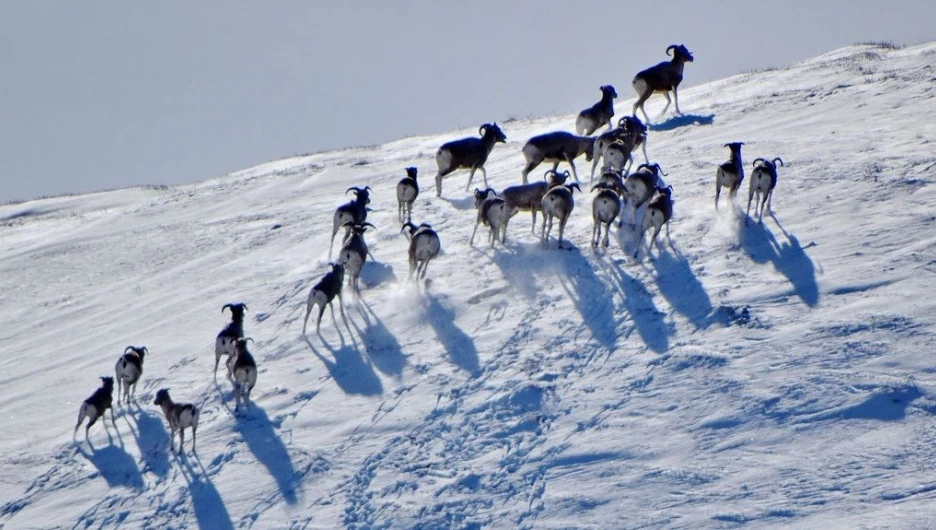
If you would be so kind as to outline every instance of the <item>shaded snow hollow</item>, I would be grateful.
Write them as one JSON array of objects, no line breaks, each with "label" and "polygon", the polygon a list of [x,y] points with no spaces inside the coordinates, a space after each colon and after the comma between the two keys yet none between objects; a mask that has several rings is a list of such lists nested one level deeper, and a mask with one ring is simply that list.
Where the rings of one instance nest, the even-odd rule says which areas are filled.
[{"label": "shaded snow hollow", "polygon": [[[477,128],[277,161],[198,184],[160,189],[137,188],[0,206],[0,412],[0,528],[297,528],[320,529],[443,528],[922,528],[936,525],[936,386],[933,365],[936,253],[936,43],[900,49],[870,45],[847,47],[786,68],[749,73],[682,91],[680,106],[688,115],[657,123],[649,136],[649,154],[664,167],[676,198],[671,243],[654,259],[633,261],[634,230],[616,232],[608,252],[591,251],[589,199],[580,194],[567,231],[572,250],[543,249],[529,232],[528,213],[512,220],[507,247],[467,246],[474,218],[464,171],[446,178],[442,200],[431,190],[435,149],[444,141],[475,133]],[[307,289],[326,271],[332,212],[349,185],[373,187],[370,242],[376,261],[366,265],[362,298],[347,296],[346,319],[325,316],[322,336],[300,337]],[[783,158],[772,214],[761,225],[745,222],[746,183],[734,206],[713,207],[715,165],[727,159],[729,141],[744,141],[743,159]],[[231,300],[248,303],[246,327],[260,370],[253,408],[236,418],[230,383],[211,380],[214,335],[226,324],[219,308]],[[136,404],[117,408],[117,430],[95,426],[88,441],[70,438],[79,407],[129,344],[149,346]],[[396,221],[395,184],[409,164],[419,166],[423,187],[413,220],[434,224],[445,253],[428,268],[432,284],[422,295],[406,281],[405,240]],[[509,143],[496,145],[487,167],[492,187],[519,183],[522,143],[534,134],[573,127],[574,115],[501,122]],[[168,428],[152,399],[162,387],[202,408],[197,454],[170,455]],[[657,114],[664,102],[655,96],[647,110]],[[618,100],[618,115],[629,111],[632,100]]]}]

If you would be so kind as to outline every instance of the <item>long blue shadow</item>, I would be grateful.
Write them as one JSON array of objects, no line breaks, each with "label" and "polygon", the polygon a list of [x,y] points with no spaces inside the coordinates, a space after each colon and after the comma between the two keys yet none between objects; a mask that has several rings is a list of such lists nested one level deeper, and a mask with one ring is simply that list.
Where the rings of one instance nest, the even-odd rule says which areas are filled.
[{"label": "long blue shadow", "polygon": [[653,261],[658,273],[658,286],[661,293],[675,310],[689,319],[698,330],[706,328],[711,324],[713,309],[712,302],[702,283],[693,272],[687,259],[681,255],[677,256],[669,252],[662,252],[655,256]]},{"label": "long blue shadow", "polygon": [[252,402],[245,415],[239,416],[234,430],[239,432],[256,458],[265,466],[276,481],[280,491],[287,504],[293,505],[297,503],[297,496],[296,491],[299,485],[299,476],[293,465],[291,457],[285,445],[277,433],[273,424],[264,410]]},{"label": "long blue shadow", "polygon": [[344,344],[336,349],[323,340],[323,345],[331,354],[334,360],[329,359],[318,351],[308,337],[304,337],[305,342],[315,356],[324,364],[333,380],[346,394],[357,395],[379,395],[383,393],[382,383],[370,365],[366,363],[360,352],[354,347]]},{"label": "long blue shadow", "polygon": [[363,267],[360,278],[361,282],[369,288],[384,283],[397,281],[392,266],[372,260],[366,261]]},{"label": "long blue shadow", "polygon": [[609,268],[616,287],[624,294],[624,304],[634,323],[636,330],[646,346],[656,353],[665,353],[669,347],[668,338],[671,332],[669,327],[664,320],[665,314],[655,306],[652,295],[643,283],[629,275],[618,265],[611,263]]},{"label": "long blue shadow", "polygon": [[[170,464],[168,455],[170,443],[169,432],[164,421],[161,416],[151,413],[140,407],[138,403],[133,403],[136,410],[134,417],[136,425],[136,432],[137,442],[144,464],[144,472],[151,472],[162,478],[166,477],[170,468]],[[187,444],[192,442],[188,439]]]},{"label": "long blue shadow", "polygon": [[188,457],[181,456],[176,459],[184,468],[183,473],[187,481],[193,510],[200,530],[233,530],[234,526],[229,513],[219,493],[199,460],[195,457],[198,464],[197,470],[192,466]]},{"label": "long blue shadow", "polygon": [[581,253],[577,247],[572,247],[565,251],[560,250],[555,253],[561,267],[558,277],[559,282],[573,301],[585,324],[599,343],[608,348],[613,349],[618,338],[613,297],[613,291],[596,274],[592,265]]},{"label": "long blue shadow", "polygon": [[787,241],[780,244],[771,232],[767,229],[763,223],[748,222],[741,226],[741,246],[754,262],[761,263],[772,262],[775,268],[792,282],[794,293],[808,306],[813,307],[818,304],[820,296],[813,263],[799,243],[798,239],[793,235],[783,231]]},{"label": "long blue shadow", "polygon": [[715,115],[713,114],[704,115],[690,114],[682,114],[680,115],[675,115],[665,121],[655,124],[650,124],[649,129],[653,131],[667,131],[691,125],[709,125],[713,124]]},{"label": "long blue shadow", "polygon": [[145,488],[141,472],[137,466],[135,459],[122,448],[112,443],[99,449],[91,446],[91,453],[87,452],[79,445],[79,452],[94,465],[110,487],[127,487],[140,492]]},{"label": "long blue shadow", "polygon": [[356,329],[371,363],[381,372],[388,375],[399,376],[407,365],[407,359],[398,340],[386,327],[380,319],[362,299],[359,308],[359,312],[363,318],[364,326],[362,330],[352,319],[352,324]]},{"label": "long blue shadow", "polygon": [[475,377],[480,374],[480,368],[477,348],[472,337],[466,333],[455,324],[455,314],[454,310],[446,306],[436,295],[427,293],[423,302],[427,320],[432,327],[446,351],[451,362]]}]

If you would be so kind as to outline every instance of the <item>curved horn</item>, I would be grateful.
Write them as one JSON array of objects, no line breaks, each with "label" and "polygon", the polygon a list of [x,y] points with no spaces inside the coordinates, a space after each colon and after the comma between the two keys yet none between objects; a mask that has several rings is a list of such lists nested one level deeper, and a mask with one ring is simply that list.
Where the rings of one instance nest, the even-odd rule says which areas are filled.
[{"label": "curved horn", "polygon": [[580,192],[582,191],[578,183],[574,182],[572,183],[567,185],[567,187],[570,191],[571,193],[572,188],[578,189]]},{"label": "curved horn", "polygon": [[123,353],[125,354],[129,351],[136,351],[136,348],[133,346],[130,346],[126,347]]},{"label": "curved horn", "polygon": [[543,180],[548,180],[548,178],[550,175],[551,174],[559,176],[555,169],[550,169],[545,172],[543,178],[545,179]]},{"label": "curved horn", "polygon": [[777,162],[779,162],[781,167],[785,166],[784,165],[782,159],[781,159],[778,157],[773,160],[773,163],[776,165]]},{"label": "curved horn", "polygon": [[639,171],[641,168],[645,168],[652,169],[653,167],[653,165],[646,163],[641,163],[637,168],[635,171]]},{"label": "curved horn", "polygon": [[222,315],[224,311],[224,310],[230,308],[231,308],[232,313],[233,311],[232,304],[228,303],[222,307]]},{"label": "curved horn", "polygon": [[570,172],[567,170],[562,173],[562,176],[566,179],[570,178],[571,176]]},{"label": "curved horn", "polygon": [[673,44],[666,48],[666,53],[669,57],[671,54],[671,50],[672,50],[678,47],[677,45]]},{"label": "curved horn", "polygon": [[148,348],[145,346],[144,345],[141,349],[144,354],[148,354]]},{"label": "curved horn", "polygon": [[370,227],[376,229],[377,227],[371,223],[369,222],[365,222],[358,226],[365,227]]},{"label": "curved horn", "polygon": [[652,165],[664,176],[668,176],[668,174],[663,171],[661,167],[658,163],[656,163]]},{"label": "curved horn", "polygon": [[760,162],[766,162],[766,160],[762,158],[757,158],[753,161],[752,166],[752,167],[756,167],[759,161]]},{"label": "curved horn", "polygon": [[369,185],[366,185],[364,188],[364,190],[369,192],[372,191],[372,190]]},{"label": "curved horn", "polygon": [[362,191],[361,188],[354,186],[352,186],[346,190],[346,194],[349,192],[353,191],[356,193],[358,193]]},{"label": "curved horn", "polygon": [[479,135],[484,136],[486,130],[490,129],[490,124],[484,123],[486,124],[482,124],[479,128]]}]

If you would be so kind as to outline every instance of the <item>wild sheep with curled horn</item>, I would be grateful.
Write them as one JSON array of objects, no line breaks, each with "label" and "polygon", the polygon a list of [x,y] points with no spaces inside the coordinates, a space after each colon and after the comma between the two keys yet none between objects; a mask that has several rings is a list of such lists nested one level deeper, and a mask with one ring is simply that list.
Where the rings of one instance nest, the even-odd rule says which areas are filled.
[{"label": "wild sheep with curled horn", "polygon": [[[651,199],[660,182],[659,175],[668,176],[662,170],[658,163],[652,164],[641,164],[635,172],[627,176],[624,182],[627,204],[631,213],[631,222],[636,223],[638,209]],[[619,225],[623,227],[624,221],[623,214]]]},{"label": "wild sheep with curled horn", "polygon": [[542,200],[547,191],[553,187],[563,185],[570,176],[568,170],[560,173],[554,170],[547,170],[542,181],[507,187],[499,195],[504,199],[507,212],[511,218],[519,211],[530,211],[532,215],[531,233],[535,234],[537,212],[542,211]]},{"label": "wild sheep with curled horn", "polygon": [[222,315],[225,309],[231,310],[231,321],[219,333],[216,338],[215,351],[216,359],[214,367],[214,376],[216,379],[216,374],[219,363],[222,356],[227,356],[228,377],[230,377],[230,362],[236,351],[236,340],[244,336],[243,320],[245,311],[248,309],[245,303],[227,303],[222,308]]},{"label": "wild sheep with curled horn", "polygon": [[418,227],[411,222],[406,222],[401,229],[409,240],[408,256],[409,266],[409,272],[408,277],[412,278],[415,272],[416,279],[425,278],[429,262],[437,256],[441,249],[440,238],[434,229],[427,223],[421,223]]},{"label": "wild sheep with curled horn", "polygon": [[652,250],[662,226],[666,225],[666,235],[668,240],[670,239],[669,224],[673,211],[672,190],[671,186],[657,188],[655,197],[649,204],[641,226],[640,235],[637,248],[634,253],[634,258],[637,259],[643,241],[647,230],[652,226],[654,230],[648,245],[647,252],[648,257],[652,254]]},{"label": "wild sheep with curled horn", "polygon": [[482,224],[490,228],[489,242],[492,248],[496,240],[500,240],[501,244],[505,244],[507,226],[513,213],[508,208],[505,200],[497,195],[491,187],[483,190],[477,188],[474,193],[474,200],[477,211],[476,223],[468,244],[472,245],[478,226]]},{"label": "wild sheep with curled horn", "polygon": [[344,315],[343,306],[342,290],[344,283],[344,274],[345,268],[342,263],[333,263],[329,265],[333,268],[318,282],[311,288],[307,300],[306,314],[305,315],[302,334],[306,335],[307,323],[313,307],[319,305],[319,311],[316,323],[316,332],[320,333],[320,325],[326,304],[331,308],[333,319],[334,315],[333,301],[336,296],[339,300],[339,305],[342,315]]},{"label": "wild sheep with curled horn", "polygon": [[334,239],[340,228],[349,225],[361,225],[366,221],[367,215],[367,206],[370,202],[369,196],[371,189],[368,185],[363,188],[357,187],[351,187],[346,190],[346,194],[353,191],[355,194],[355,199],[337,207],[333,217],[333,230],[328,255],[330,260],[333,247]]},{"label": "wild sheep with curled horn", "polygon": [[[758,216],[758,222],[762,222],[762,218],[765,208],[765,204],[768,211],[773,210],[771,205],[773,193],[777,183],[778,178],[776,166],[778,162],[782,168],[783,162],[779,157],[772,160],[772,161],[761,158],[755,159],[753,163],[754,168],[749,183],[749,194],[746,214],[750,216],[750,208],[752,200],[756,193],[758,200],[755,204],[755,212]],[[758,211],[758,202],[759,204],[759,214]]]},{"label": "wild sheep with curled horn", "polygon": [[542,235],[543,246],[548,246],[549,235],[552,229],[554,217],[559,220],[557,248],[562,248],[564,229],[574,207],[573,189],[581,190],[577,182],[569,184],[556,186],[547,191],[542,200],[542,207],[544,218],[544,229]]},{"label": "wild sheep with curled horn", "polygon": [[633,107],[633,115],[636,116],[639,108],[643,113],[647,124],[651,122],[644,108],[644,104],[651,95],[656,92],[662,92],[667,99],[667,103],[660,115],[664,115],[672,100],[668,93],[672,91],[675,102],[675,111],[677,115],[681,114],[678,104],[678,87],[683,78],[684,66],[686,62],[693,62],[694,57],[684,45],[673,44],[667,47],[666,52],[668,56],[672,53],[672,60],[661,62],[637,73],[632,81],[632,85],[638,97]]},{"label": "wild sheep with curled horn", "polygon": [[338,262],[342,264],[345,268],[345,273],[348,278],[348,282],[355,295],[360,293],[359,279],[368,255],[370,254],[368,247],[364,239],[364,233],[368,227],[377,228],[369,222],[365,222],[361,224],[355,225],[350,223],[346,223],[345,227],[349,229],[338,255]]},{"label": "wild sheep with curled horn", "polygon": [[484,186],[488,186],[484,165],[495,144],[506,142],[506,136],[496,123],[484,123],[479,129],[480,138],[474,137],[463,138],[443,144],[436,153],[438,172],[435,177],[436,191],[436,196],[440,198],[442,191],[442,178],[460,168],[469,168],[471,172],[465,189],[469,191],[475,171],[481,169],[484,182]]},{"label": "wild sheep with curled horn", "polygon": [[611,120],[614,116],[613,101],[618,95],[612,85],[605,85],[598,88],[602,93],[602,98],[596,103],[590,107],[581,111],[576,118],[576,132],[580,135],[589,136],[605,124],[609,130],[613,127]]},{"label": "wild sheep with curled horn", "polygon": [[[626,172],[633,162],[633,151],[638,146],[642,147],[646,163],[649,163],[646,147],[647,127],[636,116],[625,116],[618,120],[617,127],[598,136],[594,142],[592,161],[592,169],[590,177],[590,182],[594,180],[594,174],[600,162],[604,159],[605,167],[617,165],[621,167],[622,172]],[[621,152],[626,154],[628,160],[620,162],[609,162],[605,156],[605,151],[609,145],[620,140],[623,144]]]}]

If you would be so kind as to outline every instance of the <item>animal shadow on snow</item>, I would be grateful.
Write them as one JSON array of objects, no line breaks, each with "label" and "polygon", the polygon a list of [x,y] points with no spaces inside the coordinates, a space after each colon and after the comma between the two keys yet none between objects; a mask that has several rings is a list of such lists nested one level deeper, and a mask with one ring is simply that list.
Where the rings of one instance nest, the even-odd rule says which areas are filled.
[{"label": "animal shadow on snow", "polygon": [[670,328],[664,320],[665,314],[655,306],[652,295],[643,283],[631,276],[621,267],[611,260],[598,260],[598,263],[607,268],[608,274],[612,279],[615,288],[623,294],[625,307],[634,322],[634,327],[647,347],[657,353],[665,353],[669,347],[668,338],[671,333]]},{"label": "animal shadow on snow", "polygon": [[682,127],[693,125],[709,125],[713,124],[715,115],[713,114],[704,115],[690,114],[683,114],[679,115],[675,115],[662,122],[650,125],[648,130],[655,131],[667,131],[676,129]]},{"label": "animal shadow on snow", "polygon": [[176,458],[187,483],[193,510],[200,530],[233,530],[234,526],[229,513],[218,491],[197,456],[194,459],[198,466],[196,470],[193,466],[191,460],[183,455]]},{"label": "animal shadow on snow", "polygon": [[763,223],[749,222],[741,225],[741,246],[754,262],[759,263],[771,262],[777,271],[784,275],[792,283],[795,294],[810,307],[816,306],[820,298],[814,265],[795,236],[786,232],[778,221],[777,224],[787,241],[780,243]]},{"label": "animal shadow on snow", "polygon": [[662,252],[654,256],[653,263],[657,271],[657,284],[662,295],[676,311],[688,318],[697,329],[707,328],[712,322],[713,308],[711,300],[700,280],[693,272],[687,259],[680,254],[676,255],[669,252]]},{"label": "animal shadow on snow", "polygon": [[310,350],[325,366],[332,378],[342,391],[350,395],[376,396],[382,394],[383,390],[381,381],[370,364],[366,362],[359,349],[342,341],[338,347],[334,347],[323,338],[322,343],[323,347],[328,350],[331,359],[319,352],[309,337],[303,337]]},{"label": "animal shadow on snow", "polygon": [[109,444],[100,448],[95,448],[89,439],[88,444],[91,452],[85,450],[79,442],[77,446],[79,453],[95,466],[110,487],[127,487],[140,492],[145,488],[141,471],[137,466],[135,459],[121,445]]},{"label": "animal shadow on snow", "polygon": [[357,308],[364,325],[363,330],[353,319],[351,322],[363,344],[369,360],[381,373],[394,376],[400,376],[407,363],[407,359],[398,340],[387,328],[366,302],[360,299]]},{"label": "animal shadow on snow", "polygon": [[455,324],[455,311],[451,308],[437,295],[427,293],[421,301],[426,318],[438,337],[452,363],[475,377],[480,374],[480,368],[478,352],[472,337]]},{"label": "animal shadow on snow", "polygon": [[390,282],[395,282],[396,278],[393,269],[390,265],[372,260],[365,261],[365,263],[361,272],[360,280],[365,287],[371,288],[380,284]]},{"label": "animal shadow on snow", "polygon": [[265,466],[274,478],[284,499],[288,504],[293,505],[297,503],[298,476],[289,453],[264,409],[251,402],[246,415],[238,416],[235,431],[240,433],[257,460]]},{"label": "animal shadow on snow", "polygon": [[555,258],[559,267],[557,278],[560,284],[574,303],[584,322],[598,342],[602,345],[613,350],[617,339],[617,324],[612,290],[598,277],[591,262],[585,257],[577,247],[570,247],[567,252],[558,251]]},{"label": "animal shadow on snow", "polygon": [[[144,472],[151,472],[162,478],[167,477],[170,466],[169,460],[170,444],[170,435],[162,415],[149,412],[141,407],[138,402],[133,402],[135,411],[132,416],[134,423],[127,421],[136,440],[144,465]],[[190,445],[192,439],[188,438],[186,442]]]}]

